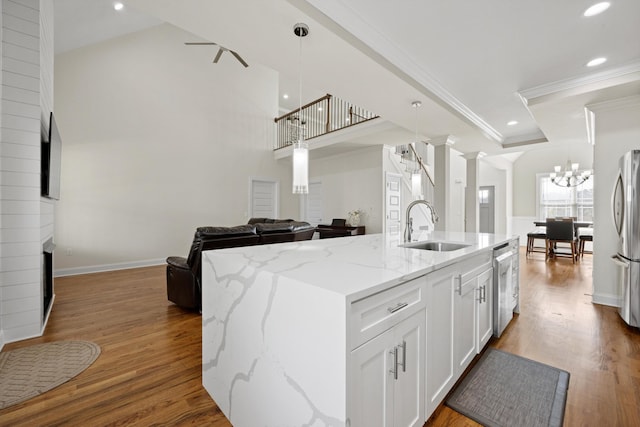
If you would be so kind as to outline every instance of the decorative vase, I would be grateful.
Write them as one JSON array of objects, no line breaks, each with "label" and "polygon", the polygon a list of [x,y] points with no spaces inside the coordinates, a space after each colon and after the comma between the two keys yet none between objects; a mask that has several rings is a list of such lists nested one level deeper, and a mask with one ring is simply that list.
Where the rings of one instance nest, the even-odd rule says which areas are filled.
[{"label": "decorative vase", "polygon": [[351,214],[353,215],[349,215],[348,222],[350,226],[355,227],[359,226],[360,222],[360,215],[356,214]]}]

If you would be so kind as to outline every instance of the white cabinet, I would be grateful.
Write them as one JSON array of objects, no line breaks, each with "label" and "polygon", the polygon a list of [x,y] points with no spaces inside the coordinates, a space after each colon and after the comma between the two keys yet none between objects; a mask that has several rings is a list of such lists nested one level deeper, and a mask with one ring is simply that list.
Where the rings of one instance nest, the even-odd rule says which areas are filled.
[{"label": "white cabinet", "polygon": [[457,281],[454,299],[454,330],[455,336],[454,351],[455,373],[462,373],[472,360],[476,354],[477,346],[477,332],[476,334],[478,307],[478,300],[481,294],[478,289],[477,282],[477,277],[472,277],[463,282],[461,279],[462,274]]},{"label": "white cabinet", "polygon": [[493,269],[489,268],[477,278],[479,296],[477,308],[478,321],[477,328],[477,346],[476,353],[480,352],[488,342],[493,334]]},{"label": "white cabinet", "polygon": [[426,393],[426,415],[428,418],[443,400],[467,367],[492,336],[492,306],[493,282],[490,252],[435,271],[426,276],[428,304],[427,308]]},{"label": "white cabinet", "polygon": [[351,352],[350,392],[351,426],[372,426],[399,427],[422,426],[425,420],[424,407],[425,327],[425,310],[424,308]]},{"label": "white cabinet", "polygon": [[454,351],[454,360],[457,374],[461,375],[475,357],[487,343],[491,337],[493,332],[492,311],[493,303],[492,299],[493,271],[490,264],[480,266],[460,276],[457,280],[454,302],[454,334],[455,338]]},{"label": "white cabinet", "polygon": [[428,301],[427,315],[426,384],[426,417],[430,416],[444,398],[456,381],[453,362],[454,318],[453,320],[454,284],[458,270],[453,266],[432,272],[426,276]]}]

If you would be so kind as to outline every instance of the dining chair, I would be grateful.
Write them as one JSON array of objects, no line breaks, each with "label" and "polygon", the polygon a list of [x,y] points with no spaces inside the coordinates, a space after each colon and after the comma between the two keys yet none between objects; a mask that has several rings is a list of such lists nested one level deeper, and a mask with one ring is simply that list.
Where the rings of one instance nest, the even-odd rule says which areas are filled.
[{"label": "dining chair", "polygon": [[[578,227],[578,233],[579,249],[578,251],[580,258],[583,258],[585,252],[585,248],[586,242],[593,242],[593,228],[589,227]],[[586,253],[591,253],[590,251]]]},{"label": "dining chair", "polygon": [[[527,239],[526,256],[533,252],[546,252],[546,226],[539,226],[532,231],[527,234]],[[545,246],[543,247],[539,246],[535,246],[535,240],[540,239],[545,241]]]},{"label": "dining chair", "polygon": [[[578,260],[578,242],[576,235],[572,218],[568,218],[556,219],[548,218],[546,228],[546,253],[545,260],[552,258],[563,256],[571,256],[573,264]],[[558,243],[569,244],[570,253],[562,251],[563,247],[559,247]]]}]

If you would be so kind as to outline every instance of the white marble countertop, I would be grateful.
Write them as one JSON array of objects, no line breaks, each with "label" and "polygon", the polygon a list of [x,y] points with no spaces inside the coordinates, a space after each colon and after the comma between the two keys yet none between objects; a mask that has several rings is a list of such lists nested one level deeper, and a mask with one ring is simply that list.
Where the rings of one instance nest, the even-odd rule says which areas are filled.
[{"label": "white marble countertop", "polygon": [[417,235],[415,241],[441,241],[467,243],[469,247],[449,252],[440,252],[400,247],[402,241],[383,234],[377,234],[276,244],[252,246],[210,251],[206,256],[213,255],[218,259],[223,258],[231,264],[247,264],[259,271],[267,272],[276,276],[297,281],[345,296],[348,301],[352,301],[412,279],[493,248],[514,238],[504,235],[479,233],[445,232],[434,231]]}]

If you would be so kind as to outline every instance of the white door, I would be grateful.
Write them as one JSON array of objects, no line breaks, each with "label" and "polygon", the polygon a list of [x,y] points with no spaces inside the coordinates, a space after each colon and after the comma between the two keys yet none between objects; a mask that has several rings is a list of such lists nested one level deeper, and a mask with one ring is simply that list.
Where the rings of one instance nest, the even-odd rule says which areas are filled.
[{"label": "white door", "polygon": [[309,192],[301,200],[301,215],[302,221],[305,221],[309,223],[314,227],[321,223],[325,222],[323,215],[323,190],[321,181],[311,181],[309,184]]},{"label": "white door", "polygon": [[265,178],[251,178],[250,185],[250,217],[261,218],[278,218],[278,181]]},{"label": "white door", "polygon": [[386,233],[390,236],[395,236],[400,240],[402,237],[402,228],[401,224],[402,218],[402,175],[386,172],[385,199],[385,227]]},{"label": "white door", "polygon": [[479,203],[479,231],[485,233],[495,233],[495,186],[481,186],[479,189],[479,195],[478,199]]}]

